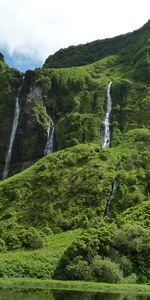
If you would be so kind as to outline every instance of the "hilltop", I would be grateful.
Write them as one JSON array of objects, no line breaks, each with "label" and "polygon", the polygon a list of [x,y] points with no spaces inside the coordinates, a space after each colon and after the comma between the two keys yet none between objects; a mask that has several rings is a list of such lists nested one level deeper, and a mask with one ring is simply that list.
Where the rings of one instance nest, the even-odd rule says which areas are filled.
[{"label": "hilltop", "polygon": [[120,56],[121,60],[129,64],[129,61],[133,67],[139,57],[147,53],[147,48],[150,42],[149,38],[150,26],[150,19],[144,26],[139,29],[129,33],[112,38],[108,38],[103,40],[97,40],[90,43],[84,44],[86,45],[71,46],[65,49],[61,49],[54,54],[49,56],[46,60],[43,67],[46,68],[58,68],[65,67],[80,66],[90,64],[105,57],[112,55],[116,55]]}]

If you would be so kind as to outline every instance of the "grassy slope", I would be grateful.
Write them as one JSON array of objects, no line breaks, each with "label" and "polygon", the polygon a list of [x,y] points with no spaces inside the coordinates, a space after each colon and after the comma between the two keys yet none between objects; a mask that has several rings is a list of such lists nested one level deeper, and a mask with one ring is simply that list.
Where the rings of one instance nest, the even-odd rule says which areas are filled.
[{"label": "grassy slope", "polygon": [[[28,169],[23,172],[0,183],[0,195],[1,214],[0,218],[1,234],[2,238],[9,236],[13,233],[17,234],[19,226],[26,228],[32,226],[41,229],[48,234],[49,226],[55,233],[64,230],[79,228],[83,228],[98,227],[105,222],[109,221],[109,216],[104,219],[104,213],[107,201],[111,192],[113,179],[117,177],[118,185],[117,190],[110,207],[110,214],[111,222],[116,220],[119,225],[127,222],[133,220],[146,227],[149,226],[149,201],[146,201],[148,197],[149,181],[149,172],[150,168],[149,161],[150,134],[149,130],[140,129],[129,132],[124,135],[124,142],[120,145],[111,149],[102,150],[96,144],[83,144],[57,152],[44,158]],[[0,255],[0,276],[19,277],[30,277],[47,278],[51,277],[64,253],[73,241],[80,234],[80,230],[52,235],[47,239],[47,243],[43,249],[31,251],[17,250],[4,253]],[[119,164],[119,170],[114,169]],[[118,212],[122,214],[118,218]]]},{"label": "grassy slope", "polygon": [[46,239],[44,248],[32,251],[30,250],[21,250],[11,251],[4,253],[0,254],[0,277],[28,277],[35,278],[33,277],[40,278],[51,278],[56,267],[61,257],[65,251],[71,244],[80,234],[81,230],[68,231],[69,232],[52,235]]},{"label": "grassy slope", "polygon": [[28,225],[43,228],[49,225],[55,233],[58,228],[67,229],[71,228],[82,227],[88,215],[91,220],[97,216],[100,220],[103,215],[105,208],[107,199],[111,189],[111,184],[115,174],[114,167],[114,163],[109,152],[100,151],[99,145],[85,144],[64,150],[48,156],[44,158],[28,169],[21,173],[5,181],[0,184],[1,198],[0,196],[1,208],[1,220],[2,224],[10,220],[12,224],[16,222],[24,225],[28,222]]},{"label": "grassy slope", "polygon": [[[49,226],[55,232],[59,229],[65,230],[78,227],[86,227],[101,221],[103,217],[107,201],[111,192],[112,187],[112,183],[115,178],[118,180],[118,186],[114,201],[112,203],[111,212],[116,213],[121,212],[147,199],[150,186],[149,179],[149,169],[150,171],[149,158],[150,136],[149,130],[142,129],[140,130],[134,130],[124,135],[123,142],[117,147],[111,149],[101,150],[99,146],[94,144],[83,144],[57,152],[42,159],[27,170],[0,183],[0,190],[1,194],[0,198],[1,210],[0,218],[2,227],[7,223],[27,225],[42,228]],[[119,170],[114,169],[119,163]]]}]

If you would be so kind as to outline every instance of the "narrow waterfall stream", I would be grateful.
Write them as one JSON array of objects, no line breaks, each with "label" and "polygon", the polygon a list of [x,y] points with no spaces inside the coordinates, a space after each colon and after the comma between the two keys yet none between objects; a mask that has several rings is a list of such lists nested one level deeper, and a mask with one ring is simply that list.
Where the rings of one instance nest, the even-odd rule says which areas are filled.
[{"label": "narrow waterfall stream", "polygon": [[108,83],[107,92],[107,97],[106,112],[104,120],[104,130],[102,146],[104,148],[109,148],[110,144],[110,115],[112,107],[112,101],[110,93],[111,85],[112,85],[112,81],[110,81],[109,85]]},{"label": "narrow waterfall stream", "polygon": [[[106,112],[104,120],[104,129],[103,138],[102,147],[105,148],[109,148],[110,146],[110,115],[112,107],[112,101],[110,93],[112,82],[111,80],[108,85],[107,90],[106,101],[107,99],[106,108]],[[104,212],[104,216],[107,216],[109,214],[109,210],[111,202],[113,199],[117,189],[118,184],[116,178],[112,183],[112,189],[106,204],[106,207]]]},{"label": "narrow waterfall stream", "polygon": [[9,173],[9,169],[12,155],[13,146],[16,135],[17,129],[19,123],[20,109],[20,105],[19,101],[20,99],[20,95],[22,88],[24,80],[24,76],[22,82],[22,83],[18,90],[16,98],[15,111],[12,127],[12,129],[9,142],[8,150],[6,154],[5,163],[4,169],[2,177],[3,180],[7,178]]},{"label": "narrow waterfall stream", "polygon": [[[110,207],[111,203],[115,196],[115,194],[117,190],[118,186],[118,182],[117,178],[115,178],[112,183],[112,189],[108,198],[104,212],[104,217],[108,215],[110,212]],[[115,168],[116,171],[118,171],[120,166],[120,163],[118,163],[118,164]]]},{"label": "narrow waterfall stream", "polygon": [[55,129],[54,124],[52,120],[50,120],[50,122],[47,132],[47,142],[45,147],[44,154],[45,156],[53,152],[54,135],[54,131]]},{"label": "narrow waterfall stream", "polygon": [[108,215],[110,211],[109,212],[110,205],[114,197],[115,192],[116,194],[117,187],[118,185],[117,180],[114,180],[112,184],[112,190],[107,201],[106,207],[104,212],[104,216],[107,216]]}]

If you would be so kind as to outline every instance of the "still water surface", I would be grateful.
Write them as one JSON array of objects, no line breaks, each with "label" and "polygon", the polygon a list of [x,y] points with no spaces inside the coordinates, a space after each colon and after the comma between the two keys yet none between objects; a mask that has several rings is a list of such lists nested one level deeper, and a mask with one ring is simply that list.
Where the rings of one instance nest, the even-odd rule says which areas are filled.
[{"label": "still water surface", "polygon": [[16,289],[0,289],[0,300],[150,300],[150,295],[134,295],[120,294],[100,293],[96,292],[96,293],[91,292],[63,291],[40,290],[32,289],[20,289],[22,290]]}]

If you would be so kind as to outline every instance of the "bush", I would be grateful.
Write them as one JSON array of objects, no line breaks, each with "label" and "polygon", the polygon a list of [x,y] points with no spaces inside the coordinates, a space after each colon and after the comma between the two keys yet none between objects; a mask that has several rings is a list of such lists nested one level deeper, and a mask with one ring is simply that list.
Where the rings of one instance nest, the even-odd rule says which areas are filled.
[{"label": "bush", "polygon": [[23,229],[20,231],[19,236],[20,234],[20,239],[22,243],[22,246],[26,248],[35,249],[37,249],[43,247],[43,240],[42,238],[35,228],[30,228],[29,230]]},{"label": "bush", "polygon": [[133,253],[137,253],[139,246],[141,242],[141,238],[145,231],[145,229],[140,225],[135,223],[133,224],[127,223],[121,227],[121,229],[116,230],[112,242],[113,247],[123,254],[127,255]]},{"label": "bush", "polygon": [[68,265],[67,266],[65,270],[65,279],[78,280],[92,280],[92,276],[90,266],[87,261],[83,260],[82,256],[78,256]]},{"label": "bush", "polygon": [[0,237],[0,252],[2,252],[6,250],[6,246],[4,240],[3,241]]},{"label": "bush", "polygon": [[7,230],[4,234],[3,232],[3,238],[6,244],[8,250],[10,250],[17,249],[21,247],[21,242],[16,232],[11,230]]},{"label": "bush", "polygon": [[118,264],[114,262],[113,262],[108,258],[104,258],[103,260],[100,256],[96,256],[94,259],[91,268],[92,266],[92,269],[95,279],[99,282],[116,283],[122,281],[123,275],[121,270],[120,269]]}]

